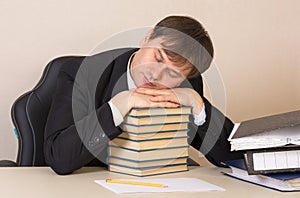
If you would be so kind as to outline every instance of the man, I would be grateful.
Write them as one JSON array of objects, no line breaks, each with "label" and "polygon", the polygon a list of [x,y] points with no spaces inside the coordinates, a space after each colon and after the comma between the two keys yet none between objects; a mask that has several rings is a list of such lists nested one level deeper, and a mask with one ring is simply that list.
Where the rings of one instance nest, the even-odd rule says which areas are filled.
[{"label": "man", "polygon": [[213,56],[213,46],[207,33],[200,23],[193,18],[181,16],[169,16],[161,21],[145,36],[140,49],[118,49],[101,53],[85,59],[75,59],[68,62],[63,66],[58,77],[57,88],[54,96],[45,131],[45,143],[44,148],[46,161],[57,174],[68,174],[86,165],[104,165],[106,145],[108,141],[118,136],[122,131],[119,126],[122,122],[125,115],[134,107],[154,107],[158,106],[169,107],[176,107],[180,105],[192,106],[193,119],[190,135],[192,140],[191,145],[197,149],[201,148],[207,159],[219,167],[223,161],[242,157],[241,153],[231,153],[227,139],[233,127],[233,123],[209,103],[203,96],[203,86],[201,74],[210,66]]}]

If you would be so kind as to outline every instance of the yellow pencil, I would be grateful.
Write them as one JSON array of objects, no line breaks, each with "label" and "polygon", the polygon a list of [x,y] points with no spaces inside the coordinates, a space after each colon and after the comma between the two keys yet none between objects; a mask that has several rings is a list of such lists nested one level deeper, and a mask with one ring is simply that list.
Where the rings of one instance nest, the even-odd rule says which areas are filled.
[{"label": "yellow pencil", "polygon": [[140,182],[128,181],[118,180],[110,179],[106,179],[106,182],[109,183],[124,184],[133,185],[146,186],[153,187],[157,187],[161,188],[168,187],[162,184],[156,184],[152,183]]}]

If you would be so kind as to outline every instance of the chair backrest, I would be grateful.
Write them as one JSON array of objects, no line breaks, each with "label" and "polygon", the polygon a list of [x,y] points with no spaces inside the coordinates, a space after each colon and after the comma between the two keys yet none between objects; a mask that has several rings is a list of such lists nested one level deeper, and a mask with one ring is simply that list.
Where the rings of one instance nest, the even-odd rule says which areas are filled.
[{"label": "chair backrest", "polygon": [[78,56],[67,56],[63,57],[57,58],[48,63],[43,73],[41,78],[35,87],[30,91],[20,96],[14,103],[11,110],[11,114],[13,123],[16,129],[17,134],[18,138],[18,145],[17,166],[44,166],[46,165],[44,157],[43,147],[44,139],[44,130],[52,100],[53,93],[55,89],[56,83],[57,78],[61,67],[65,62],[75,58],[83,58]]}]

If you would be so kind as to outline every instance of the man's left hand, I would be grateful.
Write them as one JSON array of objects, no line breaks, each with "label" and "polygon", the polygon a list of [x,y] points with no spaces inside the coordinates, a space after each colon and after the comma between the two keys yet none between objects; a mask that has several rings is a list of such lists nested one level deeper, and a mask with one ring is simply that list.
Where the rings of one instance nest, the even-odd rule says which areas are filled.
[{"label": "man's left hand", "polygon": [[165,89],[161,89],[141,88],[137,88],[135,91],[138,93],[153,96],[150,101],[157,102],[170,102],[186,106],[192,106],[192,108],[193,114],[197,114],[198,116],[202,110],[204,105],[203,101],[201,97],[195,90],[188,88],[181,88]]}]

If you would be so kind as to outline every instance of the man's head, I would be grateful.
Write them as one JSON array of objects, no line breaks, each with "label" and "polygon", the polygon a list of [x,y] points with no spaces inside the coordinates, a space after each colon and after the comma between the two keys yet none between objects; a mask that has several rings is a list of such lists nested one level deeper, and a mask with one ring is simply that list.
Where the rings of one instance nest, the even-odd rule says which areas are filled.
[{"label": "man's head", "polygon": [[136,53],[131,64],[131,70],[133,78],[137,86],[141,86],[155,88],[170,88],[179,86],[184,79],[197,77],[199,75],[209,68],[214,54],[213,46],[208,34],[201,24],[193,18],[184,16],[169,16],[160,21],[145,37],[140,49]]}]

